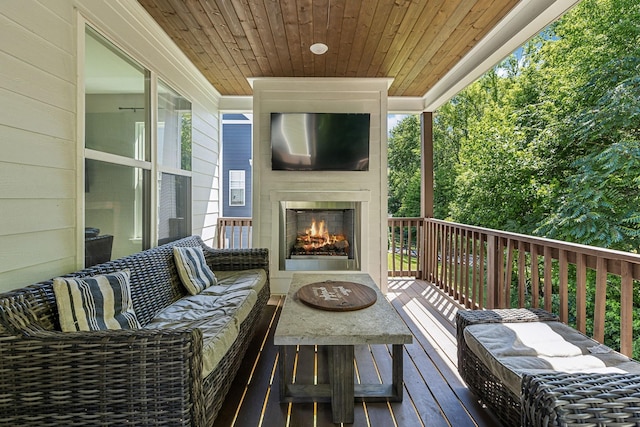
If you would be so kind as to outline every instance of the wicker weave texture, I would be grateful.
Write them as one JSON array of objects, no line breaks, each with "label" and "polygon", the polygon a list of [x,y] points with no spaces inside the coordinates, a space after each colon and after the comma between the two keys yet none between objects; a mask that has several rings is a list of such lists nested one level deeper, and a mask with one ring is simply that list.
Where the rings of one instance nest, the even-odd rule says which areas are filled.
[{"label": "wicker weave texture", "polygon": [[[148,330],[130,330],[66,333],[60,332],[51,280],[0,295],[0,426],[7,426],[208,426],[212,425],[252,337],[255,323],[260,316],[270,294],[268,281],[259,294],[258,300],[241,326],[238,337],[214,371],[202,379],[202,334],[198,329]],[[137,314],[144,325],[159,310],[187,293],[179,282],[172,254],[173,245],[202,246],[206,253],[215,252],[215,257],[207,256],[207,261],[214,270],[228,269],[263,268],[269,264],[267,250],[215,251],[205,246],[199,237],[193,236],[176,242],[70,274],[71,277],[106,273],[126,268],[131,268],[132,297]]]},{"label": "wicker weave texture", "polygon": [[522,422],[524,426],[620,426],[640,426],[640,376],[628,374],[581,374],[552,373],[548,374],[524,375],[523,380],[522,406],[523,404]]},{"label": "wicker weave texture", "polygon": [[490,323],[502,323],[548,321],[558,320],[557,316],[540,309],[501,309],[497,310],[459,310],[456,315],[457,339],[458,371],[470,390],[486,404],[503,424],[510,427],[520,425],[521,419],[521,411],[520,396],[516,396],[485,365],[469,348],[466,343],[463,332],[466,327],[473,324]]}]

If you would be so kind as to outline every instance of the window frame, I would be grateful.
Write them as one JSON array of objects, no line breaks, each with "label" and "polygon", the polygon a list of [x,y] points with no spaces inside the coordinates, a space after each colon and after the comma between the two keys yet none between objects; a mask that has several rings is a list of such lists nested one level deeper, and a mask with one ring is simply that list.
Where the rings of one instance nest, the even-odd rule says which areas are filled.
[{"label": "window frame", "polygon": [[[230,169],[228,183],[229,181],[229,194],[228,203],[229,207],[239,207],[246,206],[246,171],[242,169]],[[233,190],[242,190],[242,199],[240,203],[233,203]],[[234,173],[238,173],[241,175],[241,179],[233,179],[232,177]],[[241,186],[234,186],[234,182],[235,184],[241,183]]]},{"label": "window frame", "polygon": [[[192,233],[193,175],[191,170],[164,166],[158,156],[158,140],[157,127],[159,122],[157,113],[159,84],[165,85],[188,101],[191,107],[191,117],[193,117],[193,102],[183,95],[171,84],[145,65],[92,23],[80,16],[78,30],[78,45],[82,60],[78,60],[78,74],[80,78],[78,86],[78,101],[80,113],[78,123],[78,134],[80,138],[78,162],[78,184],[79,194],[82,195],[86,184],[85,160],[95,160],[139,169],[143,174],[143,190],[144,195],[141,206],[136,206],[136,236],[123,236],[135,240],[142,240],[142,250],[159,245],[159,220],[160,198],[159,189],[163,174],[168,174],[187,177],[189,184],[189,198],[186,210],[189,214],[187,221],[187,232]],[[143,95],[145,99],[145,125],[138,124],[136,130],[139,134],[138,127],[143,128],[144,147],[136,147],[146,153],[143,161],[86,147],[86,110],[85,63],[87,55],[85,37],[89,36],[100,38],[107,42],[121,54],[144,70],[145,87]],[[86,202],[83,195],[78,200],[78,209],[81,220],[78,227],[81,232],[85,228]],[[83,265],[84,240],[79,238],[78,251],[78,263]],[[188,166],[193,166],[193,152]],[[177,163],[183,166],[179,156]],[[193,146],[193,137],[191,137],[191,150]]]}]

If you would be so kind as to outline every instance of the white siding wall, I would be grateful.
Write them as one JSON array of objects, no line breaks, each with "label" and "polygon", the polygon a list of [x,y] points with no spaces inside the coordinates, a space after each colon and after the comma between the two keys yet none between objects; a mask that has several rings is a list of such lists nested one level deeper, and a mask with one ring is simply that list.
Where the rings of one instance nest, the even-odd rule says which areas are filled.
[{"label": "white siding wall", "polygon": [[219,95],[198,72],[135,0],[1,0],[0,8],[0,292],[75,270],[82,265],[83,232],[82,149],[84,144],[78,120],[83,120],[82,99],[82,84],[78,87],[78,76],[83,74],[77,63],[82,61],[82,54],[78,52],[78,37],[83,35],[85,19],[113,42],[191,101],[193,105],[193,231],[212,244],[218,212]]}]

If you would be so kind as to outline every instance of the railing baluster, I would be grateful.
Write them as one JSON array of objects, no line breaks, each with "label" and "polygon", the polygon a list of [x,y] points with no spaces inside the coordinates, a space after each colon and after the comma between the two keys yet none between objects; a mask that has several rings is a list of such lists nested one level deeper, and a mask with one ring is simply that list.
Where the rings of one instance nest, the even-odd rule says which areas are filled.
[{"label": "railing baluster", "polygon": [[632,266],[627,262],[622,262],[621,267],[621,274],[620,329],[620,352],[628,356],[631,356],[633,351],[633,287]]},{"label": "railing baluster", "polygon": [[458,302],[462,303],[462,289],[461,285],[462,263],[462,253],[461,230],[459,227],[456,227],[455,232],[455,239],[454,243],[455,247],[455,266],[453,284],[455,288],[455,294]]},{"label": "railing baluster", "polygon": [[605,322],[606,300],[607,274],[607,260],[599,256],[597,260],[596,281],[596,288],[594,309],[593,330],[593,337],[598,341],[603,342],[604,338],[604,326]]},{"label": "railing baluster", "polygon": [[478,260],[477,245],[476,232],[472,230],[471,243],[472,247],[471,260],[471,285],[472,289],[471,294],[470,308],[478,308]]},{"label": "railing baluster", "polygon": [[568,271],[567,250],[560,250],[559,255],[559,289],[560,311],[560,317],[561,321],[567,323],[568,321]]},{"label": "railing baluster", "polygon": [[537,245],[533,244],[531,248],[531,306],[535,308],[539,308],[539,270],[538,249]]},{"label": "railing baluster", "polygon": [[396,223],[394,222],[391,228],[392,229],[391,246],[392,267],[392,268],[395,273],[396,269],[396,234],[395,236],[396,230]]},{"label": "railing baluster", "polygon": [[486,306],[488,309],[499,308],[499,271],[498,245],[498,236],[487,235],[487,291]]},{"label": "railing baluster", "polygon": [[544,256],[544,262],[543,266],[544,272],[544,309],[550,312],[552,311],[552,272],[553,268],[551,251],[551,247],[545,245],[543,250]]},{"label": "railing baluster", "polygon": [[499,303],[498,308],[506,308],[507,306],[506,294],[505,283],[505,246],[503,238],[498,238],[498,273],[497,271],[498,284],[497,288],[499,293],[498,295],[499,299]]},{"label": "railing baluster", "polygon": [[439,223],[440,247],[440,269],[439,274],[440,282],[439,284],[442,289],[445,289],[445,284],[446,258],[446,244],[445,246],[446,238],[446,226]]},{"label": "railing baluster", "polygon": [[577,257],[576,286],[576,315],[577,329],[581,332],[586,333],[586,254],[578,254]]},{"label": "railing baluster", "polygon": [[414,272],[412,265],[413,254],[412,251],[412,239],[413,225],[413,221],[409,219],[408,224],[408,228],[407,232],[408,240],[407,245],[408,263],[408,267],[409,275]]},{"label": "railing baluster", "polygon": [[444,290],[451,296],[450,287],[451,268],[452,252],[452,226],[445,226],[446,244],[446,260],[445,267],[446,265],[445,276],[445,281],[444,279],[445,286]]},{"label": "railing baluster", "polygon": [[464,295],[465,307],[469,308],[471,307],[470,288],[470,276],[469,278],[470,270],[470,238],[468,234],[472,232],[468,230],[464,230],[465,252],[464,275]]},{"label": "railing baluster", "polygon": [[485,291],[484,293],[485,285],[485,258],[485,244],[486,236],[483,234],[479,234],[479,240],[478,244],[479,250],[479,269],[478,267],[479,275],[479,287],[478,304],[478,308],[481,309],[487,305],[484,300],[485,296]]},{"label": "railing baluster", "polygon": [[519,307],[525,307],[526,299],[526,265],[525,246],[524,242],[520,241],[518,243],[518,303]]},{"label": "railing baluster", "polygon": [[504,307],[511,307],[511,293],[510,295],[511,287],[511,280],[513,265],[513,250],[514,245],[511,239],[507,239],[507,247],[506,266],[504,278],[505,296],[505,303]]}]

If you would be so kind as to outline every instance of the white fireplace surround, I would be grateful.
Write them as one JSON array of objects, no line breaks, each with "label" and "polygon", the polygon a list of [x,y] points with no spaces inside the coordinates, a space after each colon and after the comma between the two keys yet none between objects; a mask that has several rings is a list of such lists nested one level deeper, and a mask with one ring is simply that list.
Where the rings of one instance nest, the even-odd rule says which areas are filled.
[{"label": "white fireplace surround", "polygon": [[[252,80],[254,117],[253,138],[253,209],[254,225],[253,242],[256,247],[268,248],[270,252],[270,273],[272,293],[287,294],[294,271],[282,270],[279,262],[280,246],[280,213],[284,202],[354,202],[360,206],[360,260],[357,271],[369,274],[385,293],[387,282],[387,129],[386,125],[387,103],[387,92],[392,80],[384,78],[360,79],[318,78],[262,78]],[[291,171],[273,170],[271,157],[270,116],[273,112],[310,113],[370,113],[369,171]],[[338,270],[325,272],[341,274]]]}]

